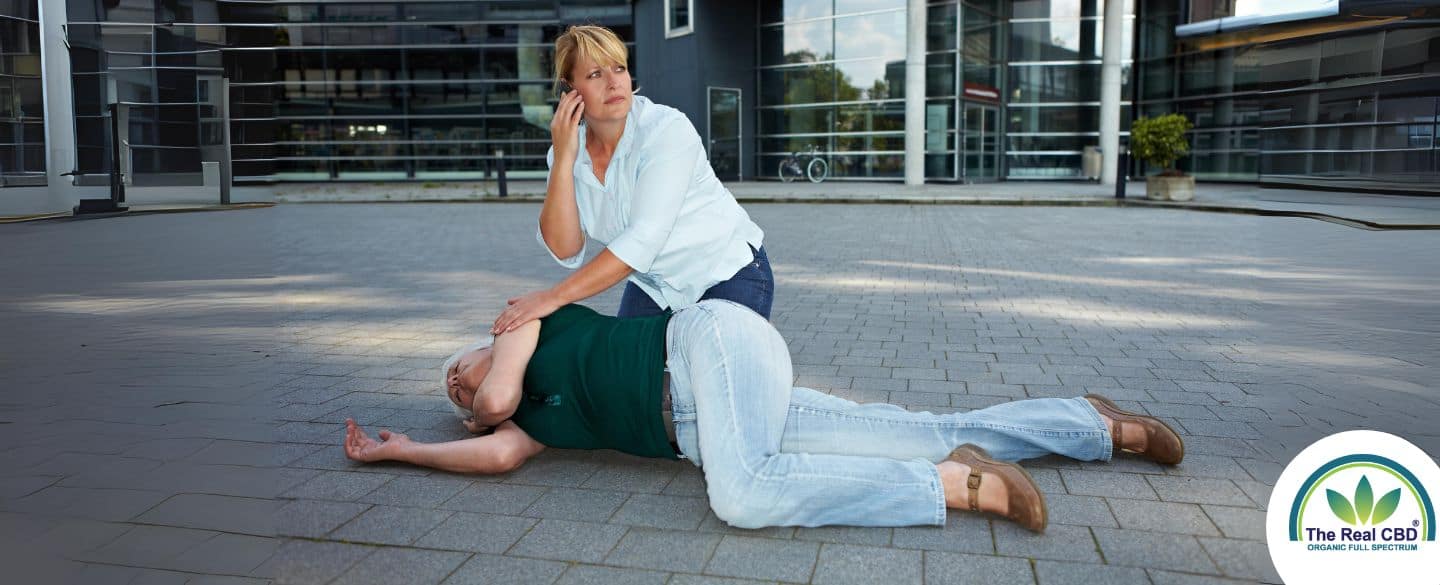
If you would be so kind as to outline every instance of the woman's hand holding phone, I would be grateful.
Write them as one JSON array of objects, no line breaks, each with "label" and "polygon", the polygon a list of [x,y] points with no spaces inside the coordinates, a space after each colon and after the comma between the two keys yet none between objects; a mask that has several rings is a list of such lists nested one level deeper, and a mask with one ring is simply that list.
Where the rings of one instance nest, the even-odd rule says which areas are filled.
[{"label": "woman's hand holding phone", "polygon": [[578,92],[571,90],[563,94],[551,123],[552,142],[555,153],[555,162],[573,164],[578,157],[579,125],[583,115],[584,103]]}]

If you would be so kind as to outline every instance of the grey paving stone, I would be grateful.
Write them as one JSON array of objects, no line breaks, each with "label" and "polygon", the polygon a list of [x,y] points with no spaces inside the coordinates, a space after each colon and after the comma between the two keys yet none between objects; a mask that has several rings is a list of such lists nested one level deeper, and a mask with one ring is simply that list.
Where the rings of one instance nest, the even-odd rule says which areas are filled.
[{"label": "grey paving stone", "polygon": [[700,573],[721,539],[722,535],[679,531],[634,528],[627,533],[605,559],[605,563],[619,566],[687,573]]},{"label": "grey paving stone", "polygon": [[235,534],[220,534],[188,550],[180,555],[170,564],[170,568],[186,572],[234,575],[247,575],[273,556],[282,543],[279,539]]},{"label": "grey paving stone", "polygon": [[262,536],[276,535],[275,515],[284,503],[276,500],[200,494],[177,494],[137,517],[135,521],[140,523],[204,529]]},{"label": "grey paving stone", "polygon": [[923,565],[922,551],[902,550],[831,543],[822,546],[811,584],[867,584],[920,583]]},{"label": "grey paving stone", "polygon": [[556,583],[560,585],[664,585],[667,581],[668,575],[664,573],[631,569],[583,565],[573,565]]},{"label": "grey paving stone", "polygon": [[77,560],[141,567],[175,569],[175,559],[187,551],[216,536],[216,532],[181,528],[150,526],[135,526],[129,531],[91,552],[85,553]]},{"label": "grey paving stone", "polygon": [[720,576],[805,583],[810,580],[816,563],[819,547],[819,543],[725,535],[705,568],[705,574]]},{"label": "grey paving stone", "polygon": [[967,552],[990,554],[995,552],[990,520],[983,515],[952,510],[947,516],[944,526],[936,527],[905,527],[895,528],[892,541],[894,547],[942,551]]},{"label": "grey paving stone", "polygon": [[468,553],[397,548],[381,548],[356,564],[334,581],[335,585],[389,585],[397,583],[438,583],[463,563],[468,557]]},{"label": "grey paving stone", "polygon": [[1068,492],[1074,495],[1086,495],[1108,497],[1122,496],[1127,498],[1148,499],[1156,499],[1155,492],[1145,480],[1147,476],[1139,474],[1104,471],[1097,471],[1062,469],[1060,473]]},{"label": "grey paving stone", "polygon": [[710,510],[702,522],[699,531],[709,532],[751,537],[760,537],[782,539],[792,538],[796,529],[792,527],[777,526],[754,529],[748,529],[732,527],[721,520]]},{"label": "grey paving stone", "polygon": [[539,521],[529,518],[458,512],[446,519],[439,525],[415,542],[415,546],[425,548],[501,554],[506,551],[534,526]]},{"label": "grey paving stone", "polygon": [[1108,564],[1161,569],[1184,572],[1216,574],[1217,568],[1193,536],[1098,528],[1092,528]]},{"label": "grey paving stone", "polygon": [[430,531],[454,513],[449,511],[385,506],[374,506],[333,532],[333,538],[344,541],[394,545],[409,545]]},{"label": "grey paving stone", "polygon": [[881,527],[827,526],[810,528],[795,528],[794,539],[845,544],[857,544],[877,546],[885,546],[890,544],[893,532],[893,528]]},{"label": "grey paving stone", "polygon": [[1202,503],[1225,505],[1246,506],[1254,505],[1232,480],[1205,478],[1170,476],[1146,476],[1149,482],[1162,500],[1177,502]]},{"label": "grey paving stone", "polygon": [[434,507],[450,499],[470,485],[470,481],[442,476],[406,477],[399,477],[358,498],[359,502],[397,506],[422,507]]},{"label": "grey paving stone", "polygon": [[617,460],[604,462],[599,469],[582,484],[582,488],[591,489],[656,494],[661,492],[683,468],[678,463],[658,460],[650,460],[626,456]]},{"label": "grey paving stone", "polygon": [[1049,520],[1052,524],[1061,524],[1085,526],[1096,526],[1116,528],[1118,524],[1104,498],[1093,496],[1078,496],[1066,494],[1046,493],[1046,498]]},{"label": "grey paving stone", "polygon": [[66,516],[113,521],[126,521],[167,499],[169,493],[148,490],[75,488],[53,485],[21,498],[0,503],[5,509],[59,516]]},{"label": "grey paving stone", "polygon": [[511,555],[567,561],[599,563],[627,531],[626,527],[620,526],[545,519],[540,522],[509,551]]},{"label": "grey paving stone", "polygon": [[1122,528],[1138,530],[1207,536],[1218,536],[1220,532],[1198,505],[1193,504],[1110,498],[1109,504]]},{"label": "grey paving stone", "polygon": [[295,500],[287,504],[275,514],[275,532],[280,535],[314,538],[319,538],[349,521],[371,507],[369,504],[307,500]]},{"label": "grey paving stone", "polygon": [[550,561],[480,554],[476,554],[456,570],[444,581],[444,585],[549,585],[555,582],[568,567],[565,563]]},{"label": "grey paving stone", "polygon": [[671,577],[670,585],[763,585],[767,582],[742,579],[725,578],[708,576],[683,574],[677,574]]},{"label": "grey paving stone", "polygon": [[564,453],[558,454],[542,453],[542,457],[533,458],[520,468],[507,476],[506,483],[561,487],[578,487],[599,469],[600,465],[588,460],[588,455],[573,453]]},{"label": "grey paving stone", "polygon": [[997,551],[1000,555],[1086,562],[1101,562],[1094,539],[1087,527],[1056,524],[1048,525],[1044,534],[1038,535],[1022,528],[1011,522],[994,522],[993,529]]},{"label": "grey paving stone", "polygon": [[1150,585],[1151,581],[1147,576],[1145,570],[1139,568],[1110,566],[1105,565],[1041,560],[1035,563],[1036,574],[1039,585]]},{"label": "grey paving stone", "polygon": [[551,518],[593,522],[605,522],[626,500],[628,495],[623,492],[581,489],[559,488],[552,488],[524,511],[522,515],[540,518]]},{"label": "grey paving stone", "polygon": [[1151,582],[1158,584],[1173,585],[1231,585],[1252,584],[1257,582],[1233,579],[1217,576],[1189,574],[1176,572],[1149,569],[1145,572],[1150,576]]},{"label": "grey paving stone", "polygon": [[1280,577],[1274,568],[1272,560],[1266,547],[1257,545],[1255,541],[1235,540],[1216,538],[1200,538],[1200,542],[1225,576],[1241,579],[1263,581],[1269,583],[1280,583]]},{"label": "grey paving stone", "polygon": [[1265,540],[1265,514],[1263,510],[1247,508],[1210,505],[1200,505],[1206,514],[1227,538],[1234,539]]},{"label": "grey paving stone", "polygon": [[924,582],[928,585],[956,585],[976,583],[984,583],[988,585],[1029,585],[1034,583],[1035,579],[1030,562],[1024,559],[928,551],[924,555]]},{"label": "grey paving stone", "polygon": [[498,514],[516,515],[522,512],[537,500],[548,488],[533,486],[476,482],[438,506],[445,509]]},{"label": "grey paving stone", "polygon": [[311,499],[348,501],[353,501],[391,480],[393,476],[380,474],[336,471],[324,472],[310,480],[284,493],[284,497]]},{"label": "grey paving stone", "polygon": [[688,497],[642,494],[636,494],[631,496],[610,519],[611,523],[681,530],[694,530],[700,525],[709,510],[708,499],[701,497]]}]

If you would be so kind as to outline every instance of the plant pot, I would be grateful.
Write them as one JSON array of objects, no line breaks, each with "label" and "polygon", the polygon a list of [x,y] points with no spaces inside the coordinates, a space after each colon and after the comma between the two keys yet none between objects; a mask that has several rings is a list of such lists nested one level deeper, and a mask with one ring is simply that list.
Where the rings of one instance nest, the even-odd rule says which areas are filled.
[{"label": "plant pot", "polygon": [[1163,201],[1189,201],[1194,198],[1195,180],[1193,176],[1174,176],[1155,175],[1146,178],[1146,193],[1147,199]]}]

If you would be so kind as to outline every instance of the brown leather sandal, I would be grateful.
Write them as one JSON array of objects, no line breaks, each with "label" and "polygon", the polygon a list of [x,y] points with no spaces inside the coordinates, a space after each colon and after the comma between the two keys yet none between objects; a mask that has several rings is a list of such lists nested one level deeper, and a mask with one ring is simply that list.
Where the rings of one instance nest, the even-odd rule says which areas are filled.
[{"label": "brown leather sandal", "polygon": [[1004,517],[1030,530],[1039,533],[1044,531],[1048,523],[1047,508],[1044,496],[1028,472],[1016,464],[994,460],[981,448],[972,444],[965,444],[952,451],[947,460],[967,465],[970,469],[967,485],[969,492],[970,511],[979,511],[979,489],[984,473],[989,473],[1003,481],[1008,495],[1008,509]]},{"label": "brown leather sandal", "polygon": [[[1155,462],[1172,465],[1180,463],[1184,456],[1184,447],[1183,440],[1169,425],[1155,417],[1134,413],[1120,409],[1117,404],[1105,397],[1097,394],[1088,394],[1083,396],[1102,414],[1116,422],[1112,435],[1112,442],[1116,450],[1137,454]],[[1137,423],[1144,427],[1146,438],[1145,448],[1139,451],[1123,448],[1122,432],[1123,428],[1122,422]]]}]

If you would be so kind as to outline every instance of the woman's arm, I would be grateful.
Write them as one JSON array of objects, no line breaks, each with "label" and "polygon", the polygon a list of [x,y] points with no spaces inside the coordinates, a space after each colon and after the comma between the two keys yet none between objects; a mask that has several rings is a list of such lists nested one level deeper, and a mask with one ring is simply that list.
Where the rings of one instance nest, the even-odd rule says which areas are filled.
[{"label": "woman's arm", "polygon": [[589,262],[552,288],[509,299],[509,306],[497,318],[490,332],[495,335],[513,331],[522,325],[547,316],[566,304],[585,299],[605,290],[625,279],[634,271],[607,248]]},{"label": "woman's arm", "polygon": [[574,166],[578,156],[579,122],[583,112],[583,100],[578,97],[578,92],[570,91],[562,97],[551,123],[553,161],[550,168],[546,195],[540,215],[540,233],[545,244],[557,259],[571,258],[583,252],[585,240],[580,225],[578,208],[575,197]]},{"label": "woman's arm", "polygon": [[373,440],[351,419],[347,419],[346,456],[360,462],[397,461],[453,472],[494,474],[511,471],[545,448],[511,421],[502,422],[491,435],[448,442],[428,444],[410,440],[406,435],[385,430],[379,431],[380,441]]},{"label": "woman's arm", "polygon": [[540,320],[533,320],[496,337],[492,351],[491,366],[479,386],[472,404],[476,422],[486,426],[493,426],[510,418],[518,406],[521,395],[525,370],[537,346],[541,324]]}]

